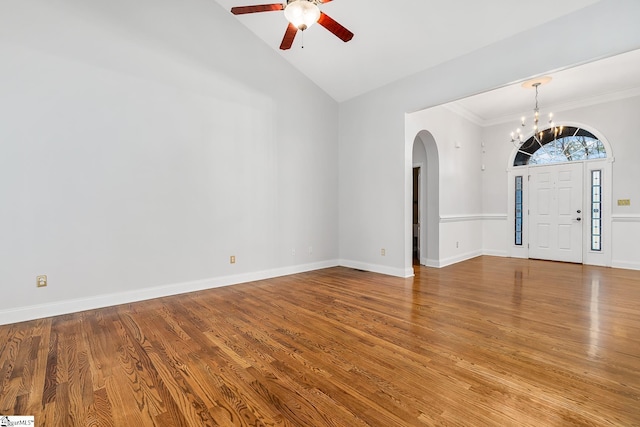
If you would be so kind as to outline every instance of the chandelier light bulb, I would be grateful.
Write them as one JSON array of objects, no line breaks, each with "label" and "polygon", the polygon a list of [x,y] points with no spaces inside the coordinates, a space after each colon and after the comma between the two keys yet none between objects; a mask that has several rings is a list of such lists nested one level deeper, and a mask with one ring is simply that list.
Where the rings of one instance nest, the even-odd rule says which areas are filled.
[{"label": "chandelier light bulb", "polygon": [[523,142],[522,139],[522,134],[520,128],[517,128],[515,132],[511,132],[511,142],[519,142],[520,144]]},{"label": "chandelier light bulb", "polygon": [[[535,106],[533,110],[533,119],[532,128],[533,138],[538,139],[540,144],[546,130],[539,127],[540,113],[538,102],[538,92],[539,86],[549,82],[552,78],[548,76],[544,76],[524,82],[521,86],[528,89],[535,89]],[[548,113],[549,133],[555,137],[562,133],[563,127],[558,128],[553,120],[553,113]],[[518,141],[520,145],[523,143],[523,135],[519,127],[515,132],[511,132],[511,140],[514,144]],[[525,116],[521,116],[521,127],[524,128],[526,124],[526,120]],[[518,150],[521,147],[517,146]]]}]

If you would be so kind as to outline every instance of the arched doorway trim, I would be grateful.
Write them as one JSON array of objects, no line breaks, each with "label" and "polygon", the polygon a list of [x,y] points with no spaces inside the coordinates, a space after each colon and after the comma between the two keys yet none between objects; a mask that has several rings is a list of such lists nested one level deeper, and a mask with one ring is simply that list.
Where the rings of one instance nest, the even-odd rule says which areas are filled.
[{"label": "arched doorway trim", "polygon": [[[418,148],[424,150],[427,159],[418,159],[412,158],[411,167],[411,174],[415,163],[422,166],[420,181],[420,225],[420,265],[439,267],[439,221],[440,217],[439,200],[439,157],[437,145],[434,136],[428,130],[422,130],[415,135],[412,146],[412,157],[414,152],[413,148],[418,144]],[[412,258],[413,250],[413,224],[410,226],[411,246],[408,256]]]},{"label": "arched doorway trim", "polygon": [[[535,168],[560,166],[564,164],[583,163],[583,206],[581,210],[584,214],[582,260],[583,264],[610,266],[612,258],[612,219],[611,214],[613,206],[612,199],[612,165],[614,161],[612,146],[606,138],[597,130],[585,124],[565,121],[562,125],[579,129],[584,129],[601,141],[606,151],[606,157],[597,159],[571,161],[546,165],[524,165],[514,166],[519,152],[518,147],[514,147],[508,160],[507,169],[508,189],[507,226],[506,230],[508,254],[513,257],[529,258],[530,252],[529,244],[533,226],[529,223],[530,189],[530,176],[534,174]],[[593,171],[602,171],[602,208],[601,212],[602,220],[602,248],[598,251],[591,250],[591,246],[586,243],[592,239],[590,223],[591,215],[591,177]],[[522,197],[525,203],[523,207],[522,226],[523,234],[521,244],[517,245],[514,239],[517,227],[516,220],[516,183],[517,177],[521,177],[522,187]],[[525,135],[527,139],[531,137],[532,133]]]}]

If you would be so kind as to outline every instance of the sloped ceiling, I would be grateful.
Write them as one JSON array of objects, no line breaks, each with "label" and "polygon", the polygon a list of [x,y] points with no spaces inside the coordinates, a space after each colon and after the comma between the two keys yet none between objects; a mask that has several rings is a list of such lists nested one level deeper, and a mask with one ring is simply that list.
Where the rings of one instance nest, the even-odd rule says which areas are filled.
[{"label": "sloped ceiling", "polygon": [[[285,51],[278,50],[287,25],[282,11],[235,16],[240,25],[244,25],[337,101],[344,101],[425,69],[429,68],[550,21],[567,15],[597,2],[597,0],[536,0],[492,0],[488,1],[466,0],[445,1],[423,0],[334,0],[321,6],[321,10],[355,33],[354,39],[346,44],[317,24],[297,36],[292,49]],[[272,0],[214,0],[224,8],[256,4],[278,3]]]}]

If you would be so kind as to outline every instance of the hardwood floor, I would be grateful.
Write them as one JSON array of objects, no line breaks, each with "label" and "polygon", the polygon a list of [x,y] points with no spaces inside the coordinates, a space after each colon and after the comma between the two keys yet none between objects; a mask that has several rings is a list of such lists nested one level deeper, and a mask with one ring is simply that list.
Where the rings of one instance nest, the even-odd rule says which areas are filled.
[{"label": "hardwood floor", "polygon": [[0,414],[34,415],[38,426],[402,426],[455,425],[474,426],[640,426],[640,272],[530,260],[482,257],[441,269],[420,268],[415,279],[400,279],[344,268],[334,268],[292,276],[0,327]]}]

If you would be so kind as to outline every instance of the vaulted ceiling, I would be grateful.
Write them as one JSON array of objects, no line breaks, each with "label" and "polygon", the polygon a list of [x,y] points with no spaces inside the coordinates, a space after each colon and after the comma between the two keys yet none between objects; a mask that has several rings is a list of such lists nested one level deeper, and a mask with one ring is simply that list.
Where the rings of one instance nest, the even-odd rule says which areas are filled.
[{"label": "vaulted ceiling", "polygon": [[[480,2],[472,0],[440,1],[416,0],[391,1],[373,0],[333,0],[320,6],[321,10],[355,33],[355,37],[346,44],[318,24],[303,33],[298,33],[292,49],[284,51],[278,49],[287,24],[282,11],[239,15],[234,17],[337,101],[344,101],[415,73],[435,66],[521,32],[559,18],[570,18],[571,13],[595,3],[600,0],[539,0],[535,2],[520,0],[495,0]],[[640,51],[635,51],[572,68],[551,72],[552,82],[540,88],[540,105],[553,106],[554,113],[576,105],[640,94]],[[517,83],[454,102],[448,105],[480,125],[488,125],[513,120],[533,109],[534,92]],[[275,3],[269,0],[214,0],[227,10],[235,6]]]},{"label": "vaulted ceiling", "polygon": [[[244,25],[336,100],[344,101],[402,78],[445,62],[506,38],[524,30],[528,30],[593,4],[599,0],[536,0],[494,0],[488,1],[466,0],[444,1],[422,0],[334,0],[321,6],[321,10],[355,33],[355,37],[346,44],[319,25],[312,26],[302,34],[297,35],[292,49],[284,51],[278,50],[287,25],[282,11],[235,16],[238,22]],[[215,0],[228,11],[231,7],[278,2],[272,0]]]}]

